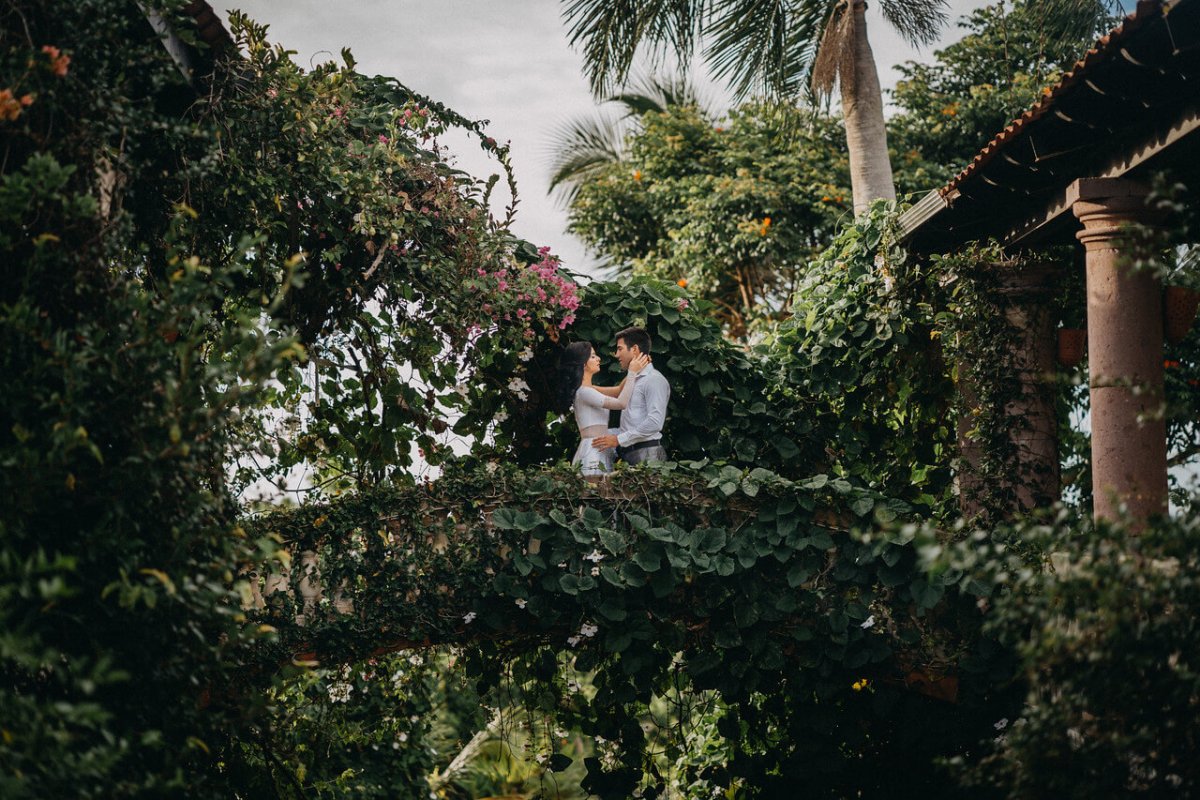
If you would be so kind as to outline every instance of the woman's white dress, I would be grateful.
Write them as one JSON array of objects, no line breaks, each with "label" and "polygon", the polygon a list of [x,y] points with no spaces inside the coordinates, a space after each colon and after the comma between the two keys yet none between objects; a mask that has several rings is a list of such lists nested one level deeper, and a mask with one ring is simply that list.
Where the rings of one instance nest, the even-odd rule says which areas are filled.
[{"label": "woman's white dress", "polygon": [[[580,431],[596,426],[602,426],[608,430],[609,410],[622,410],[627,407],[634,386],[634,376],[630,375],[626,380],[620,395],[616,398],[608,397],[591,386],[581,386],[576,392],[573,405],[575,418]],[[612,471],[615,458],[615,450],[600,451],[593,446],[593,438],[581,435],[581,440],[571,463],[577,465],[584,475],[603,475]]]}]

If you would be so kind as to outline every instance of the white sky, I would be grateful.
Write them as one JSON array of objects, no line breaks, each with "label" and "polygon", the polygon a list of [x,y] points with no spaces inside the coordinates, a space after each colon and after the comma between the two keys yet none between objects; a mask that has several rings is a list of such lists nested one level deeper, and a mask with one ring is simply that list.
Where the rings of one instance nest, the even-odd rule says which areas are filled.
[{"label": "white sky", "polygon": [[[592,262],[581,243],[566,232],[566,213],[547,195],[552,131],[566,120],[595,113],[596,106],[583,76],[581,57],[568,46],[561,0],[235,0],[219,0],[212,4],[219,10],[241,9],[258,22],[269,24],[271,40],[297,52],[296,59],[303,67],[332,59],[349,46],[363,73],[388,75],[473,119],[490,119],[489,133],[500,142],[510,140],[520,196],[515,232],[537,245],[549,245],[571,270],[588,272]],[[885,90],[899,78],[892,66],[907,60],[930,60],[935,47],[956,40],[961,34],[955,23],[969,11],[987,4],[987,0],[951,0],[951,20],[939,44],[920,53],[907,46],[873,10],[868,11],[868,28]],[[464,140],[448,139],[461,168],[481,178],[497,170],[478,147]],[[699,75],[700,85],[708,84],[715,107],[722,107],[724,92]]]}]

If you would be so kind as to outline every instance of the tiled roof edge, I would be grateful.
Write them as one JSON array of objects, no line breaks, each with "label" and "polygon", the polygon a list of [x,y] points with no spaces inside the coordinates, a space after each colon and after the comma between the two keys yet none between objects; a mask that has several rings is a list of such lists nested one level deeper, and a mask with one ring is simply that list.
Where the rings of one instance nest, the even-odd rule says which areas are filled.
[{"label": "tiled roof edge", "polygon": [[1138,0],[1135,11],[1129,15],[1112,31],[1098,40],[1094,46],[1085,53],[1055,86],[1044,89],[1042,98],[1032,107],[998,133],[975,157],[970,163],[937,192],[944,199],[949,199],[958,188],[982,169],[1010,141],[1031,124],[1052,110],[1055,102],[1082,80],[1090,69],[1117,53],[1125,40],[1133,33],[1152,20],[1161,17],[1171,4],[1160,0]]}]

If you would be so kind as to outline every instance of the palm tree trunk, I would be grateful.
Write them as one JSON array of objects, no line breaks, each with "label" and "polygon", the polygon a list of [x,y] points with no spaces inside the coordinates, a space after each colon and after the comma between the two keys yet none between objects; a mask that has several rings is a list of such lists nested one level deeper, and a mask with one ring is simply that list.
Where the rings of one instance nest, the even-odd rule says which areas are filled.
[{"label": "palm tree trunk", "polygon": [[876,199],[894,200],[896,196],[888,150],[881,89],[874,57],[867,35],[865,0],[850,0],[853,14],[853,76],[843,75],[840,82],[855,214],[860,214]]}]

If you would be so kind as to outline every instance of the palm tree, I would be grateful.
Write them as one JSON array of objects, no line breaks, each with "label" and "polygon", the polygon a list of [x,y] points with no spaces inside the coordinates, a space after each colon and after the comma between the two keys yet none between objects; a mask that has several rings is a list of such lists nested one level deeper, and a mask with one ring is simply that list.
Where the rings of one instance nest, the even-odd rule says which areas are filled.
[{"label": "palm tree", "polygon": [[692,84],[684,75],[670,77],[656,76],[637,78],[618,93],[606,99],[605,103],[621,106],[618,115],[606,114],[577,118],[564,124],[555,132],[551,147],[553,158],[549,192],[558,192],[561,200],[568,206],[573,201],[581,185],[611,164],[623,160],[626,136],[635,130],[642,115],[652,112],[662,113],[672,108],[695,106],[704,110],[705,104]]},{"label": "palm tree", "polygon": [[[836,83],[840,88],[849,157],[855,213],[862,212],[875,198],[895,199],[895,191],[887,147],[880,82],[867,32],[865,0],[565,0],[571,43],[582,47],[587,74],[594,93],[601,97],[624,83],[642,45],[649,46],[651,58],[660,63],[669,52],[688,63],[699,41],[706,41],[705,55],[718,79],[727,79],[739,98],[755,91],[794,97],[809,89],[819,97],[829,95]],[[931,44],[946,21],[947,0],[879,0],[884,18],[914,45]]]}]

